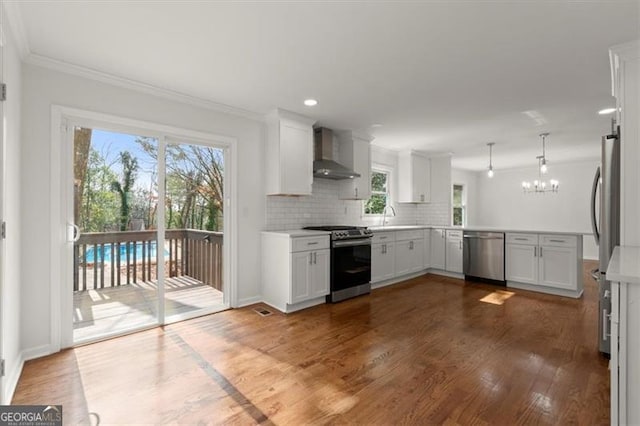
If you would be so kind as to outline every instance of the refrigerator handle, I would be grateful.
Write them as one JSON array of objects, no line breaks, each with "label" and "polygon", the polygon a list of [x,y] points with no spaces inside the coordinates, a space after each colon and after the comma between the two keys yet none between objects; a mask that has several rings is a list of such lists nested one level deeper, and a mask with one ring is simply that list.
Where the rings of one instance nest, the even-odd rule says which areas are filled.
[{"label": "refrigerator handle", "polygon": [[601,173],[600,167],[598,167],[596,173],[594,177],[591,196],[591,219],[594,238],[597,245],[599,245],[600,234],[599,233],[596,216],[596,196],[598,184],[600,179]]}]

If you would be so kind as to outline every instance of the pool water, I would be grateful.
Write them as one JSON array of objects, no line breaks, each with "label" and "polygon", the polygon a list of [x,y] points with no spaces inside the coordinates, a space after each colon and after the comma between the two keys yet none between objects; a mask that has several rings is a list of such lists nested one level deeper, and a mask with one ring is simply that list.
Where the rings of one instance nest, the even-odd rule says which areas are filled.
[{"label": "pool water", "polygon": [[[129,263],[133,263],[134,259],[134,253],[137,262],[141,262],[143,257],[143,242],[138,242],[134,244],[121,243],[119,249],[119,253],[116,253],[117,247],[114,243],[114,254],[119,257],[120,263],[126,263],[128,255]],[[87,249],[85,258],[86,263],[96,263],[96,256],[98,262],[111,263],[111,256],[112,252],[110,243],[103,246],[89,246]],[[155,260],[157,255],[157,243],[153,241],[145,247],[145,258]],[[165,258],[169,256],[169,252],[165,248],[164,252]]]}]

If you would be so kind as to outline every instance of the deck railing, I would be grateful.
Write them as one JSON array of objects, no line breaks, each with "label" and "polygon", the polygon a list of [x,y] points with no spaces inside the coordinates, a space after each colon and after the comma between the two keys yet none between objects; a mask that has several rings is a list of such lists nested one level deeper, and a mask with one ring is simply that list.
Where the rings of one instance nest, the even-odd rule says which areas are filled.
[{"label": "deck railing", "polygon": [[223,233],[188,229],[166,230],[165,237],[165,247],[158,251],[155,230],[143,231],[126,231],[82,234],[74,246],[74,291],[79,291],[124,285],[133,283],[157,280],[157,261],[165,261],[165,273],[167,277],[189,276],[222,291],[222,257]]}]

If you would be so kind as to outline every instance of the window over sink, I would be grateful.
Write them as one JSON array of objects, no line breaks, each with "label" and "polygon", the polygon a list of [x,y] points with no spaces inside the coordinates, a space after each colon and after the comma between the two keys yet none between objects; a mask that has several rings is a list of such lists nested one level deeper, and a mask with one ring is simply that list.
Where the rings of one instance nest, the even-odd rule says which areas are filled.
[{"label": "window over sink", "polygon": [[452,226],[464,226],[466,223],[466,201],[465,186],[461,184],[453,184],[453,192],[452,215]]},{"label": "window over sink", "polygon": [[364,215],[382,215],[385,208],[390,201],[389,184],[390,171],[380,169],[372,168],[371,177],[371,196],[364,204]]}]

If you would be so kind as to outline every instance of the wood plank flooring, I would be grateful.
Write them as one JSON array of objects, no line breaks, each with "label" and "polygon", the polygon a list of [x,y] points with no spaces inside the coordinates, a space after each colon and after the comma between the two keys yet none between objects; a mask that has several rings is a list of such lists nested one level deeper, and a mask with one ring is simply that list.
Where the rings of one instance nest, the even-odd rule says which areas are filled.
[{"label": "wood plank flooring", "polygon": [[[74,341],[79,342],[116,332],[129,330],[157,323],[157,280],[100,289],[74,292],[74,314],[73,319]],[[215,310],[224,310],[223,293],[204,283],[188,276],[171,277],[165,280],[165,314],[169,321],[184,314],[202,309]]]},{"label": "wood plank flooring", "polygon": [[586,273],[590,265],[585,266],[585,296],[577,300],[516,290],[512,296],[506,289],[429,275],[377,290],[370,295],[331,305],[323,305],[289,315],[277,313],[262,318],[251,307],[228,311],[66,351],[26,363],[13,404],[62,404],[66,423],[100,423],[271,424],[475,424],[479,425],[546,424],[609,424],[609,390],[608,363],[597,351],[597,286]]}]

